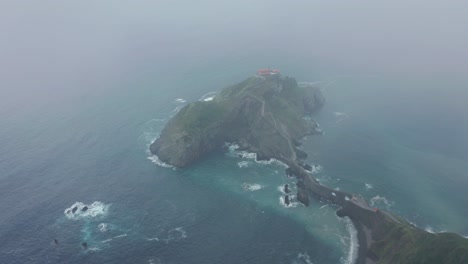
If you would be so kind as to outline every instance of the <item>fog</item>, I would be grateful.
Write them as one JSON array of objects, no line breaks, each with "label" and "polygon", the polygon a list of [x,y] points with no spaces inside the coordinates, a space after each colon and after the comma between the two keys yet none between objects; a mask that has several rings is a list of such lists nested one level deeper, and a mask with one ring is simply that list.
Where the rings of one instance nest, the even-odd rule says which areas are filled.
[{"label": "fog", "polygon": [[173,75],[175,71],[191,71],[219,61],[241,65],[246,58],[255,62],[255,67],[270,66],[284,66],[299,60],[310,61],[317,71],[324,70],[339,73],[367,74],[384,73],[427,76],[440,75],[464,77],[468,75],[468,1],[373,1],[308,1],[304,0],[286,1],[211,1],[1,1],[0,6],[0,96],[44,96],[44,90],[60,95],[76,88],[95,90],[149,69],[162,75]]}]

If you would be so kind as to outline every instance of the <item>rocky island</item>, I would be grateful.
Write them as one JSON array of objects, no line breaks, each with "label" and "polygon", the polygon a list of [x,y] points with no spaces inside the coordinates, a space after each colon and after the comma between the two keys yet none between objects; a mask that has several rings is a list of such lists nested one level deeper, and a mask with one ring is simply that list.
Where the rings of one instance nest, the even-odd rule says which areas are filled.
[{"label": "rocky island", "polygon": [[291,176],[295,176],[297,180],[297,199],[307,207],[311,202],[319,200],[340,206],[336,214],[340,217],[349,217],[358,231],[359,251],[356,263],[468,263],[468,240],[454,233],[429,233],[411,224],[404,219],[385,211],[369,207],[366,201],[359,195],[335,190],[319,183],[307,168],[311,166],[304,163],[308,154],[300,149],[301,139],[308,135],[321,133],[316,122],[308,117],[320,109],[326,101],[319,88],[308,85],[299,85],[294,78],[282,76],[278,71],[264,69],[256,75],[223,90],[210,101],[201,101],[189,103],[183,108],[169,121],[158,139],[151,144],[150,151],[162,161],[177,167],[186,167],[202,159],[214,151],[223,147],[226,142],[239,145],[240,149],[256,153],[259,160],[277,159],[288,166],[286,173]]}]

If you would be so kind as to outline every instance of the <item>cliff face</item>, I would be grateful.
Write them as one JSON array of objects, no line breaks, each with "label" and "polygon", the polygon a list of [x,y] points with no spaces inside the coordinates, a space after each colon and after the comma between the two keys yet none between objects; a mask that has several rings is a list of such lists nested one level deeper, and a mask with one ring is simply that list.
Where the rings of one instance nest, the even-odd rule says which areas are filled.
[{"label": "cliff face", "polygon": [[311,113],[321,108],[324,103],[324,98],[318,88],[312,87],[299,87],[295,79],[278,75],[263,77],[251,77],[240,83],[225,89],[211,101],[190,103],[182,109],[167,125],[159,137],[150,147],[151,152],[158,156],[160,160],[178,167],[185,167],[200,159],[226,142],[237,143],[241,148],[257,153],[258,157],[271,158],[282,160],[295,160],[298,152],[293,141],[297,140],[310,133],[316,133],[315,122],[303,120],[303,116]]}]

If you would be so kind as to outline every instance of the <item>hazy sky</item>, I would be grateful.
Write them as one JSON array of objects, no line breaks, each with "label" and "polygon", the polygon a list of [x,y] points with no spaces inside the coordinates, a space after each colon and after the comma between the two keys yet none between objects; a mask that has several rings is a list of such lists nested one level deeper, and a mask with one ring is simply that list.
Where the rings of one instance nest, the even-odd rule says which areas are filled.
[{"label": "hazy sky", "polygon": [[56,87],[57,93],[65,83],[95,86],[111,77],[124,76],[131,70],[143,70],[150,62],[163,71],[174,70],[166,62],[172,61],[173,67],[194,67],[212,58],[242,55],[257,57],[260,64],[265,57],[273,55],[281,57],[305,58],[359,73],[394,73],[422,75],[449,74],[468,76],[468,1],[449,0],[443,1],[428,0],[406,1],[400,0],[384,1],[294,0],[178,1],[103,1],[10,1],[0,2],[0,95],[28,88],[39,86]]}]

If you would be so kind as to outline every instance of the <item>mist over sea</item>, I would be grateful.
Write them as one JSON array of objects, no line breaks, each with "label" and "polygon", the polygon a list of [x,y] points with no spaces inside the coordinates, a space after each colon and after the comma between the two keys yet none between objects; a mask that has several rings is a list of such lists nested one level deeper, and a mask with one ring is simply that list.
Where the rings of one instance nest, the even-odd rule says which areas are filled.
[{"label": "mist over sea", "polygon": [[[308,209],[295,202],[287,208],[281,200],[281,185],[295,182],[285,176],[283,165],[276,163],[264,164],[255,162],[250,153],[217,153],[187,169],[175,169],[162,166],[148,153],[148,146],[159,134],[170,117],[188,102],[206,99],[227,86],[253,75],[258,68],[273,67],[300,81],[319,82],[327,101],[325,106],[315,117],[325,135],[305,138],[303,149],[309,153],[308,163],[317,165],[315,173],[321,182],[332,187],[361,194],[373,206],[391,211],[432,232],[451,231],[467,236],[468,173],[468,69],[466,3],[454,0],[442,6],[432,1],[377,3],[373,1],[344,2],[328,1],[240,1],[224,3],[217,1],[141,1],[129,3],[110,1],[67,3],[59,1],[0,3],[0,29],[6,36],[0,43],[0,249],[0,263],[353,263],[357,245],[352,224],[335,216],[335,207],[315,202]],[[68,213],[76,206],[80,208],[79,214]],[[88,250],[82,250],[81,242],[88,243]]]}]

